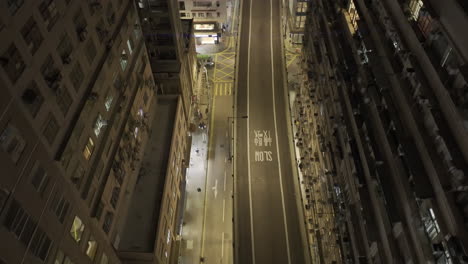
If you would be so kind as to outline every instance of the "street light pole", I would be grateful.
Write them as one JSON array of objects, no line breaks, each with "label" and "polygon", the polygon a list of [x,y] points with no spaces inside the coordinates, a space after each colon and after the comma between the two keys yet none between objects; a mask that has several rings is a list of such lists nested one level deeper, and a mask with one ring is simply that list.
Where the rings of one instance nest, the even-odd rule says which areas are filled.
[{"label": "street light pole", "polygon": [[[233,125],[234,123],[234,119],[246,119],[249,117],[246,115],[242,116],[235,117],[237,116],[229,117],[229,116],[227,117],[228,127],[228,138],[229,142],[228,145],[229,161],[231,161],[233,157],[233,153],[232,155],[231,150],[232,149],[231,144],[233,144],[234,139],[233,134],[234,134],[231,130],[233,130],[234,129],[234,125],[232,128],[230,127],[231,121]],[[229,120],[233,119],[232,120],[232,121]]]}]

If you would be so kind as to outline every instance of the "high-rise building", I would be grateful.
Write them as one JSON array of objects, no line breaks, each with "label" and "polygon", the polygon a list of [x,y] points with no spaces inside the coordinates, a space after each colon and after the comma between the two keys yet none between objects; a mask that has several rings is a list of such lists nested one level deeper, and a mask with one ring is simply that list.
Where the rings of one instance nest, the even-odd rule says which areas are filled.
[{"label": "high-rise building", "polygon": [[180,16],[183,19],[193,19],[194,23],[194,30],[197,44],[217,44],[226,28],[228,22],[227,20],[228,10],[233,11],[228,9],[227,0],[207,0],[203,1],[195,0],[178,0]]},{"label": "high-rise building", "polygon": [[344,1],[315,1],[309,7],[305,33],[303,66],[307,74],[301,86],[297,90],[299,95],[295,107],[299,121],[308,125],[297,134],[306,142],[300,153],[311,162],[302,168],[308,193],[306,208],[312,254],[318,263],[427,263],[467,263],[468,247],[467,225],[468,221],[468,133],[467,128],[468,84],[468,36],[464,33],[468,20],[468,7],[465,1],[455,0],[440,1],[432,0],[348,0]]},{"label": "high-rise building", "polygon": [[[190,25],[181,26],[177,6],[159,17],[147,17],[139,1],[119,0],[96,1],[56,0],[30,1],[14,0],[0,4],[0,85],[2,93],[0,102],[0,263],[128,263],[139,258],[144,263],[170,263],[171,246],[176,245],[182,191],[185,180],[185,170],[190,137],[188,133],[192,84],[196,82],[196,63],[194,58],[194,42]],[[173,1],[144,1],[153,3],[152,9],[163,8],[166,12]],[[137,238],[131,233],[140,234],[138,228],[145,228],[144,236]],[[151,19],[159,19],[160,23],[153,29],[150,24]],[[148,226],[134,226],[136,217]],[[142,184],[152,184],[147,188],[142,190]]]}]

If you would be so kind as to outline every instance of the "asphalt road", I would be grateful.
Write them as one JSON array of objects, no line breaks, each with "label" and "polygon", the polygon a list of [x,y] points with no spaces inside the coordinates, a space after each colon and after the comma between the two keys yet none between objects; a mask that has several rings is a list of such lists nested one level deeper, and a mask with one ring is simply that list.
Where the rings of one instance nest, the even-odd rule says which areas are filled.
[{"label": "asphalt road", "polygon": [[280,0],[243,0],[241,7],[242,14],[239,46],[237,97],[236,117],[248,115],[248,119],[236,119],[235,190],[235,263],[240,264],[256,263],[298,264],[305,263],[305,248],[300,230],[303,220],[299,217],[296,199],[296,189],[291,156],[291,147],[292,139],[288,137],[287,100],[285,91],[282,56],[280,25],[281,27]]}]

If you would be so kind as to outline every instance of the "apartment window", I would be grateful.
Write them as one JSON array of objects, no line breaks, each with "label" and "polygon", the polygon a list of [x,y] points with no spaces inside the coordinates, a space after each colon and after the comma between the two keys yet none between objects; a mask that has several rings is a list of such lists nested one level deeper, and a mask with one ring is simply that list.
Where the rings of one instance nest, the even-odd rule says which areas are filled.
[{"label": "apartment window", "polygon": [[104,219],[103,226],[103,230],[105,233],[109,233],[110,229],[112,225],[113,219],[113,213],[109,211],[107,211],[105,216]]},{"label": "apartment window", "polygon": [[16,238],[26,245],[28,244],[32,237],[33,232],[37,225],[30,217],[26,212],[19,204],[16,200],[13,200],[10,205],[5,217],[4,223],[3,224],[8,230],[14,234]]},{"label": "apartment window", "polygon": [[13,15],[20,9],[24,2],[24,0],[7,0],[7,4],[10,14]]},{"label": "apartment window", "polygon": [[59,43],[57,47],[57,51],[62,60],[63,64],[70,64],[71,62],[71,54],[73,50],[73,46],[72,45],[69,37],[67,33],[65,31],[61,36]]},{"label": "apartment window", "polygon": [[90,236],[90,238],[87,243],[86,251],[86,255],[92,260],[94,260],[98,247],[97,241],[95,240],[93,236]]},{"label": "apartment window", "polygon": [[85,146],[83,151],[83,155],[86,160],[89,160],[93,153],[95,145],[94,146],[94,141],[89,137],[87,142]]},{"label": "apartment window", "polygon": [[43,40],[43,38],[35,20],[31,17],[30,17],[22,28],[21,33],[26,44],[30,52],[34,55],[37,50],[41,44]]},{"label": "apartment window", "polygon": [[179,8],[181,11],[185,10],[185,2],[183,1],[179,1]]},{"label": "apartment window", "polygon": [[101,132],[102,127],[103,127],[108,124],[107,123],[106,120],[103,119],[100,113],[99,115],[98,113],[98,117],[97,115],[94,126],[94,135],[95,133],[96,137],[100,137],[99,136]]},{"label": "apartment window", "polygon": [[39,12],[40,12],[48,31],[50,31],[56,23],[59,17],[59,14],[57,10],[55,0],[43,0],[39,7]]},{"label": "apartment window", "polygon": [[131,36],[127,41],[127,45],[130,55],[132,54],[134,45],[133,43],[133,39],[132,41]]},{"label": "apartment window", "polygon": [[97,22],[96,30],[98,37],[99,40],[101,44],[103,43],[108,36],[109,34],[109,32],[106,28],[105,30],[104,21],[101,17],[98,23]]},{"label": "apartment window", "polygon": [[32,252],[35,256],[44,261],[47,258],[51,244],[51,240],[41,228],[37,228],[37,229],[32,240],[30,244],[30,252]]},{"label": "apartment window", "polygon": [[75,26],[75,30],[80,41],[85,41],[87,37],[87,22],[85,18],[81,9],[79,9],[75,14],[73,18],[73,21]]},{"label": "apartment window", "polygon": [[56,97],[56,101],[59,108],[64,116],[66,116],[68,112],[70,107],[73,103],[73,101],[67,88],[65,87],[63,87],[60,91],[60,92]]},{"label": "apartment window", "polygon": [[221,16],[220,12],[217,12],[217,17],[219,18]]},{"label": "apartment window", "polygon": [[109,111],[111,109],[112,105],[112,101],[114,100],[114,96],[112,95],[112,91],[109,91],[109,93],[106,97],[106,102],[105,100],[104,104],[106,108],[106,111]]},{"label": "apartment window", "polygon": [[205,13],[198,13],[198,17],[205,17]]},{"label": "apartment window", "polygon": [[183,17],[187,17],[187,13],[183,12],[179,14],[181,15],[179,16]]},{"label": "apartment window", "polygon": [[76,242],[80,242],[82,237],[83,231],[84,233],[85,226],[82,221],[78,216],[75,216],[72,225],[70,229],[70,233],[72,237]]},{"label": "apartment window", "polygon": [[111,197],[110,202],[113,208],[116,209],[119,198],[120,192],[120,188],[118,187],[114,187],[112,193]]},{"label": "apartment window", "polygon": [[212,2],[210,1],[194,1],[193,4],[194,7],[210,7],[212,6]]},{"label": "apartment window", "polygon": [[208,13],[210,12],[206,13],[206,17],[209,18],[213,17],[212,13]]},{"label": "apartment window", "polygon": [[15,126],[10,123],[9,122],[3,130],[0,135],[0,144],[2,148],[5,152],[9,154],[15,164],[19,159],[24,150],[26,145],[26,142],[19,130]]},{"label": "apartment window", "polygon": [[109,25],[113,25],[114,24],[116,19],[114,10],[111,2],[109,2],[106,8],[106,19]]},{"label": "apartment window", "polygon": [[52,199],[52,201],[50,205],[50,209],[57,217],[60,223],[63,223],[66,217],[70,204],[66,199],[64,195],[61,191],[56,191]]},{"label": "apartment window", "polygon": [[25,67],[25,64],[18,50],[13,43],[9,47],[3,54],[0,58],[0,62],[4,70],[13,84],[17,83],[16,82],[24,71]]},{"label": "apartment window", "polygon": [[197,13],[192,13],[192,17],[195,18]]},{"label": "apartment window", "polygon": [[48,185],[50,179],[45,169],[37,162],[36,163],[32,171],[31,176],[31,183],[36,190],[40,195],[42,198]]},{"label": "apartment window", "polygon": [[141,34],[140,26],[138,18],[137,18],[135,22],[134,29],[134,35],[136,40],[138,40],[140,38]]},{"label": "apartment window", "polygon": [[54,141],[58,133],[59,128],[57,120],[55,118],[52,113],[49,113],[49,115],[47,119],[45,127],[43,131],[43,135],[49,144],[53,144]]},{"label": "apartment window", "polygon": [[41,67],[41,72],[46,83],[54,92],[58,90],[60,81],[61,81],[62,77],[61,73],[56,67],[53,59],[51,55],[49,54],[46,58]]},{"label": "apartment window", "polygon": [[120,59],[120,64],[123,71],[125,71],[126,67],[128,63],[128,57],[125,50],[122,50],[122,51]]},{"label": "apartment window", "polygon": [[21,97],[24,104],[33,118],[35,118],[41,107],[44,101],[44,99],[35,81],[33,80],[32,80],[24,91]]},{"label": "apartment window", "polygon": [[89,38],[87,45],[86,43],[85,51],[88,62],[91,65],[93,61],[96,56],[97,53],[95,44],[94,43],[93,38]]},{"label": "apartment window", "polygon": [[99,263],[100,264],[108,264],[108,258],[106,254],[104,252],[101,257],[101,259]]},{"label": "apartment window", "polygon": [[58,250],[56,254],[55,259],[53,263],[54,264],[74,264],[70,259],[69,257],[64,254],[61,250]]},{"label": "apartment window", "polygon": [[82,180],[84,177],[85,171],[83,167],[78,163],[71,178],[72,183],[79,188],[81,184]]},{"label": "apartment window", "polygon": [[70,72],[69,77],[72,84],[75,90],[75,91],[79,91],[81,85],[82,85],[84,77],[84,74],[81,66],[79,62],[77,61]]}]

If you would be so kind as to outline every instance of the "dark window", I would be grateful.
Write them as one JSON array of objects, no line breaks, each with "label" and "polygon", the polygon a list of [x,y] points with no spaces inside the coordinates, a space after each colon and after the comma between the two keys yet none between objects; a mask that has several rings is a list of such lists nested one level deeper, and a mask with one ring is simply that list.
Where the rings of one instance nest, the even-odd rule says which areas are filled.
[{"label": "dark window", "polygon": [[44,130],[43,129],[43,134],[45,138],[49,144],[53,144],[54,141],[57,135],[59,128],[57,121],[53,115],[52,113],[49,113]]},{"label": "dark window", "polygon": [[79,90],[82,83],[83,83],[84,75],[83,71],[79,62],[77,61],[75,65],[73,67],[69,75],[70,80],[76,92],[77,91]]},{"label": "dark window", "polygon": [[87,30],[87,23],[85,18],[81,9],[79,9],[75,14],[73,18],[73,21],[75,25],[75,29],[79,40],[81,41],[85,41],[86,40],[88,31]]},{"label": "dark window", "polygon": [[61,37],[59,41],[59,43],[57,47],[57,51],[62,60],[63,64],[70,64],[72,59],[71,56],[72,50],[73,52],[73,47],[69,37],[67,33],[65,32],[64,32]]},{"label": "dark window", "polygon": [[40,195],[43,197],[45,191],[48,185],[50,179],[46,171],[41,165],[37,164],[34,169],[32,175],[31,179],[31,183]]},{"label": "dark window", "polygon": [[12,159],[14,163],[18,162],[26,146],[26,142],[24,138],[17,127],[9,123],[7,125],[0,134],[0,145],[5,152],[9,154]]},{"label": "dark window", "polygon": [[7,0],[7,5],[10,12],[10,14],[14,15],[23,4],[24,2],[24,0]]},{"label": "dark window", "polygon": [[110,2],[109,2],[106,9],[106,19],[109,25],[113,25],[116,21],[115,13],[113,9],[112,3]]},{"label": "dark window", "polygon": [[119,198],[120,192],[120,188],[118,187],[114,187],[112,193],[111,197],[110,202],[113,208],[116,209]]},{"label": "dark window", "polygon": [[37,228],[36,232],[31,242],[30,246],[30,250],[32,254],[33,254],[37,257],[42,260],[46,259],[51,245],[51,241],[49,238],[41,228]]},{"label": "dark window", "polygon": [[112,225],[113,219],[113,213],[109,211],[107,211],[105,216],[104,219],[103,225],[103,229],[105,233],[109,233],[110,229]]},{"label": "dark window", "polygon": [[181,11],[185,10],[185,2],[183,1],[179,1],[179,8]]},{"label": "dark window", "polygon": [[54,61],[51,55],[49,54],[46,58],[44,62],[41,67],[41,72],[46,83],[54,92],[58,92],[60,82],[62,78],[61,72],[59,70],[55,65]]},{"label": "dark window", "polygon": [[71,105],[72,105],[73,101],[67,88],[65,87],[63,87],[60,91],[58,95],[56,97],[56,101],[59,108],[64,116],[66,116],[68,112]]},{"label": "dark window", "polygon": [[59,13],[57,11],[55,0],[45,0],[40,4],[39,8],[39,12],[40,12],[48,31],[50,31],[56,23],[59,17]]},{"label": "dark window", "polygon": [[41,107],[44,101],[44,99],[35,81],[33,80],[32,80],[24,91],[22,95],[22,101],[26,107],[29,111],[33,118],[35,118]]},{"label": "dark window", "polygon": [[96,56],[97,52],[96,50],[96,46],[95,45],[92,37],[90,37],[86,45],[85,50],[86,56],[89,64],[91,65],[93,61]]},{"label": "dark window", "polygon": [[54,196],[51,203],[50,208],[54,213],[57,217],[60,223],[63,223],[67,215],[67,214],[70,204],[66,199],[63,194],[59,191],[57,191],[54,195]]},{"label": "dark window", "polygon": [[21,33],[26,44],[31,54],[35,54],[35,53],[41,44],[43,40],[43,38],[35,20],[31,16],[23,27],[22,26]]},{"label": "dark window", "polygon": [[0,58],[0,62],[4,70],[13,84],[17,81],[23,72],[25,68],[25,64],[18,50],[13,43],[9,47],[3,54]]}]

